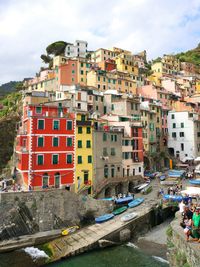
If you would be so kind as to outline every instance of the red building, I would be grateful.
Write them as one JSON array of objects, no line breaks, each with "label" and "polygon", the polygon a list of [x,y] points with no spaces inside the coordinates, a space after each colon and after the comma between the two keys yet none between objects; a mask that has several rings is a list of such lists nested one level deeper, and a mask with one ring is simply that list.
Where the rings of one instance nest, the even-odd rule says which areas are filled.
[{"label": "red building", "polygon": [[67,108],[63,107],[61,103],[50,103],[41,105],[31,104],[24,105],[23,116],[16,139],[16,146],[15,150],[18,159],[17,168],[18,172],[21,173],[25,186],[34,190],[49,187],[63,188],[64,187],[70,187],[74,182],[74,148],[75,128],[74,115],[68,112]]}]

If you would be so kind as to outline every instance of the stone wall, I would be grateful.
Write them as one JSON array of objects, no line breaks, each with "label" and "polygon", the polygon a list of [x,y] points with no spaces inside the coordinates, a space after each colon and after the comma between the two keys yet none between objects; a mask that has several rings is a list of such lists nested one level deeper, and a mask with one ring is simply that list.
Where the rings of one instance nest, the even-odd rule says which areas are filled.
[{"label": "stone wall", "polygon": [[177,213],[175,218],[170,225],[170,226],[167,231],[168,239],[167,246],[168,244],[168,258],[171,267],[199,267],[200,265],[200,255],[199,244],[197,243],[190,242],[186,242],[182,226],[181,228],[180,223],[181,219],[179,213]]},{"label": "stone wall", "polygon": [[112,204],[104,201],[96,200],[86,196],[79,196],[66,190],[57,190],[53,190],[43,191],[11,193],[4,193],[0,194],[0,240],[8,239],[22,235],[31,234],[39,232],[52,230],[74,225],[82,225],[87,224],[97,216],[112,211]]}]

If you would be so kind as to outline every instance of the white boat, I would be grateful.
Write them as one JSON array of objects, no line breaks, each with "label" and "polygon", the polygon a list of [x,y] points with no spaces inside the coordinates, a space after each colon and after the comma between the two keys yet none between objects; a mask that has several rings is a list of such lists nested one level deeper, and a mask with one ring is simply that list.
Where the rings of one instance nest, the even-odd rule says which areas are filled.
[{"label": "white boat", "polygon": [[121,221],[124,222],[126,222],[133,219],[137,217],[137,213],[133,212],[131,213],[125,214],[125,215],[121,217]]},{"label": "white boat", "polygon": [[142,184],[139,188],[138,186],[137,190],[139,190],[139,191],[143,189],[149,185],[149,183],[144,183],[146,184]]}]

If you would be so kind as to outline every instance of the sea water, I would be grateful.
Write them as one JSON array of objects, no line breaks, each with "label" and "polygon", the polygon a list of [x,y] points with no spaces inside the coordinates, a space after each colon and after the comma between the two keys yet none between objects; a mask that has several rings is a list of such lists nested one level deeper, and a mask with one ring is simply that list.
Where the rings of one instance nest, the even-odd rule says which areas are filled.
[{"label": "sea water", "polygon": [[[126,244],[128,245],[119,246],[96,251],[89,252],[75,257],[50,264],[49,267],[104,267],[152,267],[165,267],[169,266],[166,260],[161,258],[148,255],[131,243]],[[42,259],[42,257],[47,257],[38,250],[34,250],[34,248],[30,248],[32,249],[21,250],[9,253],[0,254],[0,267],[37,267],[39,263]]]}]

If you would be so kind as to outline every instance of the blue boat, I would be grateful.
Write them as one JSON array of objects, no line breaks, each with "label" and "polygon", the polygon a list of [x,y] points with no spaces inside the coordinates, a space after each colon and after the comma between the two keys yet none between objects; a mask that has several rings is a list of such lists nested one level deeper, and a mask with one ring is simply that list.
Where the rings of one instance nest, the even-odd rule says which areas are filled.
[{"label": "blue boat", "polygon": [[141,204],[144,200],[144,198],[136,198],[136,199],[132,201],[129,203],[128,202],[128,207],[131,208],[135,207]]},{"label": "blue boat", "polygon": [[160,178],[161,181],[164,181],[166,179],[166,175],[161,175]]},{"label": "blue boat", "polygon": [[200,185],[200,179],[195,179],[197,180],[189,180],[189,183],[193,185]]},{"label": "blue boat", "polygon": [[127,203],[133,200],[133,196],[127,196],[129,197],[120,198],[116,200],[115,201],[116,204],[122,204]]},{"label": "blue boat", "polygon": [[115,200],[111,197],[112,198],[102,198],[98,200],[111,201]]},{"label": "blue boat", "polygon": [[167,171],[170,173],[170,172],[173,173],[181,173],[181,174],[185,173],[185,170],[173,170],[175,169]]},{"label": "blue boat", "polygon": [[114,214],[110,213],[112,214],[107,214],[100,216],[96,218],[95,217],[95,222],[98,223],[102,223],[111,219],[114,217]]},{"label": "blue boat", "polygon": [[189,199],[189,197],[185,197],[178,195],[164,195],[163,198],[164,200],[168,200],[176,202],[181,202],[182,200],[187,202]]}]

